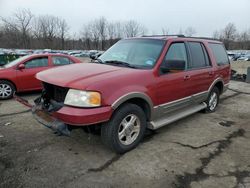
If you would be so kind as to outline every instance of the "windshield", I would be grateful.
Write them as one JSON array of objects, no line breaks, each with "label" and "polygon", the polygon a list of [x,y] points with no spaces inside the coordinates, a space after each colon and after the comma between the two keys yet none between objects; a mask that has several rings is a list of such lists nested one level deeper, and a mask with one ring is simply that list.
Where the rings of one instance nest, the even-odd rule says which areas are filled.
[{"label": "windshield", "polygon": [[19,62],[24,60],[29,57],[31,56],[29,55],[25,56],[23,56],[18,58],[15,60],[10,62],[3,66],[3,67],[8,68],[14,66],[19,63]]},{"label": "windshield", "polygon": [[139,68],[152,68],[155,64],[160,54],[163,47],[165,41],[161,40],[143,39],[132,39],[128,40],[122,40],[118,42],[109,49],[102,55],[99,58],[103,64],[108,63],[118,61],[116,62],[121,62],[129,64],[131,68],[133,66]]}]

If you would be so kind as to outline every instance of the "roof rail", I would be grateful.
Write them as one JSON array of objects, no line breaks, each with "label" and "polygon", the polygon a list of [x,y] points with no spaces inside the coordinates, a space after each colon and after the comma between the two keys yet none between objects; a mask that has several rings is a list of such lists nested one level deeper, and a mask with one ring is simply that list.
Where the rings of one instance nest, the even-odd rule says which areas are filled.
[{"label": "roof rail", "polygon": [[206,37],[189,37],[182,34],[178,34],[174,35],[144,35],[141,37],[171,37],[171,36],[184,38],[188,38],[199,39],[212,40],[219,41],[219,39]]},{"label": "roof rail", "polygon": [[141,37],[169,37],[173,36],[178,37],[186,37],[182,34],[178,34],[174,35],[144,35]]},{"label": "roof rail", "polygon": [[212,40],[219,41],[219,39],[207,37],[185,37],[188,38],[199,39]]}]

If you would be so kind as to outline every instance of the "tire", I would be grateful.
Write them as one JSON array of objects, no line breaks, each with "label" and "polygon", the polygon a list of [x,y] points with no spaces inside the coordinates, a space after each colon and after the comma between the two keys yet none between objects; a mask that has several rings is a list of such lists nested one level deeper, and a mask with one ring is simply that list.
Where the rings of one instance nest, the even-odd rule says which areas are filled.
[{"label": "tire", "polygon": [[12,98],[15,91],[16,90],[14,85],[11,82],[3,80],[0,80],[0,100],[3,100]]},{"label": "tire", "polygon": [[101,128],[101,137],[104,144],[112,150],[120,154],[127,152],[135,148],[140,142],[143,138],[146,128],[146,116],[142,109],[138,106],[137,105],[128,103],[129,104],[125,104],[115,111],[110,121],[106,123],[103,124]]},{"label": "tire", "polygon": [[210,92],[206,101],[207,107],[205,110],[206,113],[211,113],[215,111],[216,111],[217,105],[218,107],[219,101],[220,93],[218,88],[216,87],[214,87]]}]

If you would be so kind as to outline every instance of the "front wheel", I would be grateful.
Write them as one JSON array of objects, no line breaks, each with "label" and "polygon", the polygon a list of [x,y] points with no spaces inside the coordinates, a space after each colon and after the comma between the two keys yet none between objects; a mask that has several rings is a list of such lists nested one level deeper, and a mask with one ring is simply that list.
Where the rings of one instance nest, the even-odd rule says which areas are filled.
[{"label": "front wheel", "polygon": [[219,97],[220,93],[218,88],[216,87],[214,87],[209,94],[209,95],[206,101],[207,107],[205,110],[205,112],[210,113],[215,111],[219,103]]},{"label": "front wheel", "polygon": [[117,153],[124,153],[131,150],[137,146],[139,144],[143,137],[145,132],[146,126],[146,118],[145,114],[142,109],[138,106],[134,104],[125,104],[116,111],[115,110],[114,114],[109,122],[103,124],[101,130],[101,136],[104,143],[107,146],[113,150]]},{"label": "front wheel", "polygon": [[0,80],[0,99],[8,99],[12,98],[15,90],[15,88],[13,84],[11,82],[3,80]]}]

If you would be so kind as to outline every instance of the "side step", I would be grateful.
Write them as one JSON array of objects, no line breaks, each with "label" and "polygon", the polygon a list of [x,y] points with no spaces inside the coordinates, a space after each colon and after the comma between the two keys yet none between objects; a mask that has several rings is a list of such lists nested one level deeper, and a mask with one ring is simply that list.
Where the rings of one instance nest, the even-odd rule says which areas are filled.
[{"label": "side step", "polygon": [[183,118],[199,111],[206,108],[207,106],[207,105],[204,101],[203,103],[193,106],[188,107],[181,110],[175,111],[171,116],[171,114],[158,120],[149,122],[148,127],[149,129],[153,129],[154,130],[171,123]]}]

